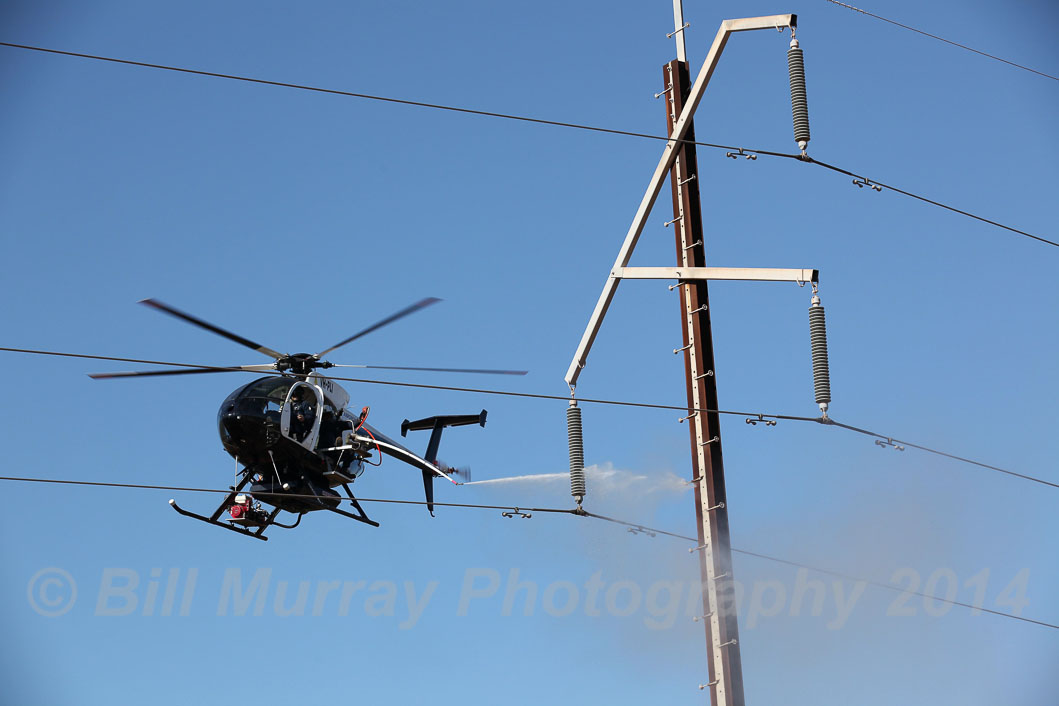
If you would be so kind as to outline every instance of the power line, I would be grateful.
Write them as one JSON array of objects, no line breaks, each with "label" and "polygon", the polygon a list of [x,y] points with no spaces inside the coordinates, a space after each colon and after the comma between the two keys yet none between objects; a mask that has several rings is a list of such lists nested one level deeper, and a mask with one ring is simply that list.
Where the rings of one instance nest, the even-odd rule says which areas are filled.
[{"label": "power line", "polygon": [[[0,42],[0,46],[128,65],[259,84],[390,103],[510,120],[618,135],[665,141],[672,141],[667,137],[657,135],[547,119],[433,103],[314,86],[249,77],[125,59],[5,42]],[[737,147],[699,142],[693,144],[720,149],[737,150]],[[790,155],[753,150],[761,154],[794,157]]]},{"label": "power line", "polygon": [[[732,547],[732,552],[798,568],[802,568],[856,582],[862,582],[877,587],[901,593],[905,593],[975,610],[1055,629],[1059,629],[1059,625],[1044,622],[949,599],[902,588],[891,584],[858,577],[760,553]],[[650,532],[698,543],[697,538],[656,529],[626,521],[586,512],[586,516],[630,527],[642,531]]]},{"label": "power line", "polygon": [[1000,223],[916,194],[882,182],[858,175],[845,169],[816,160],[810,157],[800,157],[805,161],[815,164],[829,170],[859,179],[867,183],[877,185],[909,197],[976,220],[987,224],[992,225],[1052,246],[1059,246],[1059,242],[1053,241]]},{"label": "power line", "polygon": [[[773,562],[834,576],[854,582],[860,582],[901,593],[906,593],[954,605],[1055,629],[1059,629],[1057,625],[915,591],[911,591],[887,583],[875,581],[747,550],[732,548],[733,552]],[[597,519],[651,533],[698,543],[696,538],[577,509],[524,507],[520,505],[498,505],[434,502],[434,506],[475,509],[487,509],[534,513],[566,514]],[[0,481],[146,490],[164,490],[182,492],[229,494],[231,490],[205,488],[62,479],[0,476]],[[407,505],[427,505],[427,501],[371,498],[356,498],[359,503],[381,503]],[[266,497],[279,496],[299,499],[320,500],[318,495],[269,492],[253,492],[254,497]]]},{"label": "power line", "polygon": [[[907,446],[921,451],[1043,485],[1059,489],[1059,483],[1021,473],[877,432],[838,422],[830,418],[789,415],[771,413],[691,408],[686,405],[671,405],[598,398],[589,398],[489,389],[332,376],[327,376],[330,380],[366,384],[503,396],[520,398],[569,402],[572,398],[583,403],[651,409],[709,413],[744,417],[750,423],[774,420],[809,422],[842,429],[886,441],[888,446]],[[212,366],[140,359],[105,356],[5,347],[0,347],[0,351],[28,354],[135,363],[196,369],[200,372],[249,372],[236,367]],[[260,374],[283,376],[280,372],[256,371]]]},{"label": "power line", "polygon": [[[0,351],[39,355],[89,359],[186,368],[204,372],[252,372],[261,375],[287,376],[283,373],[270,371],[248,371],[235,366],[216,366],[131,358],[6,347],[0,347]],[[425,389],[526,398],[530,399],[570,401],[570,396],[543,394],[490,389],[366,379],[326,375],[328,379],[337,381]],[[576,397],[577,401],[587,403],[680,411],[695,411],[683,406],[593,398]],[[820,422],[818,418],[728,410],[703,410],[726,415],[757,417],[798,421],[809,421]]]},{"label": "power line", "polygon": [[[62,479],[48,479],[25,477],[10,477],[0,476],[0,481],[22,482],[112,488],[151,490],[166,490],[180,492],[227,494],[233,491],[214,488],[144,484]],[[579,514],[573,509],[540,508],[509,505],[492,505],[476,504],[417,501],[396,499],[366,498],[358,498],[358,502],[380,503],[410,505],[428,505],[482,509],[497,509],[501,510],[520,509],[531,512],[570,514]],[[256,497],[283,497],[295,499],[320,500],[319,495],[278,492],[255,492],[251,493]]]},{"label": "power line", "polygon": [[1059,81],[1059,77],[1054,76],[1014,62],[1002,58],[951,40],[930,33],[872,13],[836,0],[826,0],[831,3],[902,28],[940,41],[980,55],[1047,78]]},{"label": "power line", "polygon": [[838,422],[830,419],[825,423],[844,429],[886,441],[888,446],[905,446],[965,463],[974,465],[1001,473],[1042,484],[1050,487],[1059,488],[1059,483],[1050,482],[1039,478],[1022,474],[999,467],[924,446],[918,444],[897,439],[874,432]]},{"label": "power line", "polygon": [[[560,121],[404,99],[263,79],[111,57],[5,42],[0,42],[0,46],[127,65],[252,83],[347,97],[461,113],[580,130],[663,141],[674,144],[691,144],[715,149],[797,160],[809,164],[815,164],[841,173],[856,176],[851,172],[817,161],[802,155],[688,140],[675,140],[666,136]],[[887,185],[892,191],[942,208],[1058,248],[1059,243],[933,200],[896,187]],[[871,183],[882,184],[870,179]]]}]

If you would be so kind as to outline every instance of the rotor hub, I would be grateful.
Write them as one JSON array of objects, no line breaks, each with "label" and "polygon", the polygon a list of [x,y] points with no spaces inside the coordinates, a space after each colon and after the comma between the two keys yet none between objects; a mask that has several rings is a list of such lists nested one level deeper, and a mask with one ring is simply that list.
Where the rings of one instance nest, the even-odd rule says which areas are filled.
[{"label": "rotor hub", "polygon": [[312,371],[318,368],[330,368],[334,365],[326,361],[321,361],[316,355],[304,353],[298,353],[285,356],[277,360],[275,365],[278,370],[282,372],[290,371],[294,374],[300,376],[306,376],[312,373]]}]

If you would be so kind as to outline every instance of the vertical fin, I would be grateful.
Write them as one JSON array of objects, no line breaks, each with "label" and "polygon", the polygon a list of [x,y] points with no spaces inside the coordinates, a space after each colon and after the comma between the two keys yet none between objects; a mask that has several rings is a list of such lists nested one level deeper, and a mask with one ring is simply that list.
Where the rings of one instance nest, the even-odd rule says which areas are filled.
[{"label": "vertical fin", "polygon": [[[404,438],[409,430],[431,430],[431,434],[424,457],[427,462],[438,466],[437,455],[442,433],[445,427],[478,424],[485,427],[487,412],[483,409],[478,415],[447,415],[431,417],[415,421],[405,419],[401,426],[401,434]],[[437,474],[428,470],[422,470],[428,512],[434,517],[433,486],[433,479]]]},{"label": "vertical fin", "polygon": [[[437,464],[437,454],[440,443],[442,432],[445,425],[441,419],[435,419],[433,425],[425,456],[426,460],[433,464]],[[433,484],[434,474],[424,470],[423,474],[424,488],[428,511],[433,518],[434,516],[433,493]]]},{"label": "vertical fin", "polygon": [[433,420],[432,432],[429,440],[427,449],[425,454],[425,458],[429,463],[437,463],[437,453],[439,448],[442,432],[445,426],[442,419],[437,418]]},{"label": "vertical fin", "polygon": [[434,474],[428,471],[422,471],[427,508],[431,516],[434,517],[433,492],[433,482]]}]

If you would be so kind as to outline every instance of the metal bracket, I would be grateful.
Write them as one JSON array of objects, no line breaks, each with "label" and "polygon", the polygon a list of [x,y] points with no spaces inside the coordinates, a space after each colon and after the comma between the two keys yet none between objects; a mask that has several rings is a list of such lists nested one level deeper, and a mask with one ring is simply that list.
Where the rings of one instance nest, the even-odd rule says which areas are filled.
[{"label": "metal bracket", "polygon": [[[611,275],[606,281],[564,379],[568,385],[576,383],[615,294],[619,281],[613,270],[623,268],[628,264],[664,182],[677,158],[680,151],[677,147],[687,138],[694,114],[713,75],[724,48],[733,33],[795,26],[796,16],[791,14],[734,19],[723,21],[685,100],[680,115],[675,122],[617,255]],[[677,39],[679,60],[684,60],[681,38],[685,35],[679,32]],[[684,24],[682,17],[674,23]]]},{"label": "metal bracket", "polygon": [[683,219],[682,215],[671,220],[667,221],[664,223],[664,227],[668,227],[674,223]]},{"label": "metal bracket", "polygon": [[685,421],[689,420],[698,416],[698,411],[694,411],[696,412],[693,412],[687,416],[683,417],[678,420],[678,423],[682,423]]},{"label": "metal bracket", "polygon": [[532,517],[532,514],[523,512],[516,506],[512,511],[506,511],[502,512],[502,516],[508,518],[521,517],[519,518],[528,519]]},{"label": "metal bracket", "polygon": [[661,92],[654,94],[654,98],[657,99],[669,92],[673,90],[673,85],[671,82],[668,87]]},{"label": "metal bracket", "polygon": [[688,245],[683,248],[685,251],[693,248],[699,245],[702,245],[702,240],[698,240]]},{"label": "metal bracket", "polygon": [[732,645],[737,645],[738,643],[736,639],[733,639],[729,641],[718,645],[718,647],[724,647]]},{"label": "metal bracket", "polygon": [[746,158],[748,160],[757,160],[757,154],[751,154],[745,153],[743,148],[738,148],[738,152],[726,152],[726,157],[736,159],[741,156]]},{"label": "metal bracket", "polygon": [[677,354],[680,352],[690,349],[693,345],[689,343],[689,344],[683,347],[676,349],[673,350],[673,354]]},{"label": "metal bracket", "polygon": [[722,509],[726,507],[724,502],[721,502],[716,505],[712,507],[707,508],[707,512],[711,512],[718,509]]},{"label": "metal bracket", "polygon": [[776,426],[777,422],[776,420],[769,419],[765,419],[762,414],[757,414],[757,420],[749,417],[744,420],[748,424],[756,426],[760,422],[764,422],[766,426]]},{"label": "metal bracket", "polygon": [[720,683],[720,680],[716,680],[703,684],[699,684],[699,690],[703,690],[707,688],[712,687]]},{"label": "metal bracket", "polygon": [[695,616],[692,618],[693,622],[697,622],[706,620],[710,618],[714,615],[714,612],[710,612],[701,616]]},{"label": "metal bracket", "polygon": [[693,378],[696,380],[702,379],[706,377],[710,377],[714,376],[714,370],[710,370]]},{"label": "metal bracket", "polygon": [[819,270],[805,268],[798,269],[788,268],[740,268],[718,267],[614,267],[609,275],[615,280],[632,279],[676,279],[681,283],[696,280],[757,281],[788,282],[796,283],[819,282]]},{"label": "metal bracket", "polygon": [[689,553],[693,553],[697,551],[701,551],[709,548],[709,544],[705,544],[692,548],[688,549]]},{"label": "metal bracket", "polygon": [[681,186],[696,179],[696,176],[697,175],[693,174],[687,178],[683,180],[678,181],[678,186]]},{"label": "metal bracket", "polygon": [[867,178],[854,178],[852,182],[855,185],[859,188],[864,188],[862,187],[867,186],[876,191],[881,192],[882,188],[880,185],[873,183]]},{"label": "metal bracket", "polygon": [[714,436],[714,437],[707,441],[700,443],[699,446],[704,446],[708,445],[712,443],[719,442],[719,438],[718,436]]},{"label": "metal bracket", "polygon": [[885,442],[881,440],[875,440],[875,445],[885,448],[889,447],[897,450],[898,451],[904,451],[905,447],[901,445],[895,443],[891,438],[887,438]]}]

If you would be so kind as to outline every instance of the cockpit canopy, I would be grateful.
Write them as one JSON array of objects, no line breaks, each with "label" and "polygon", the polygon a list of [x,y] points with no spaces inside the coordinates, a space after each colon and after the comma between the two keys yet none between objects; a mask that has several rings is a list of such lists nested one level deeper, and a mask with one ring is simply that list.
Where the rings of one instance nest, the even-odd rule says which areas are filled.
[{"label": "cockpit canopy", "polygon": [[266,417],[268,412],[279,414],[290,389],[298,380],[286,377],[270,376],[252,382],[234,391],[222,403],[219,414],[222,417],[231,413],[261,417]]},{"label": "cockpit canopy", "polygon": [[335,444],[337,428],[341,426],[342,411],[349,398],[343,389],[327,379],[312,377],[304,382],[292,377],[268,376],[253,381],[231,393],[223,402],[218,412],[218,426],[222,441],[229,452],[236,456],[240,445],[259,434],[268,434],[269,428],[312,450],[320,439],[327,447]]}]

